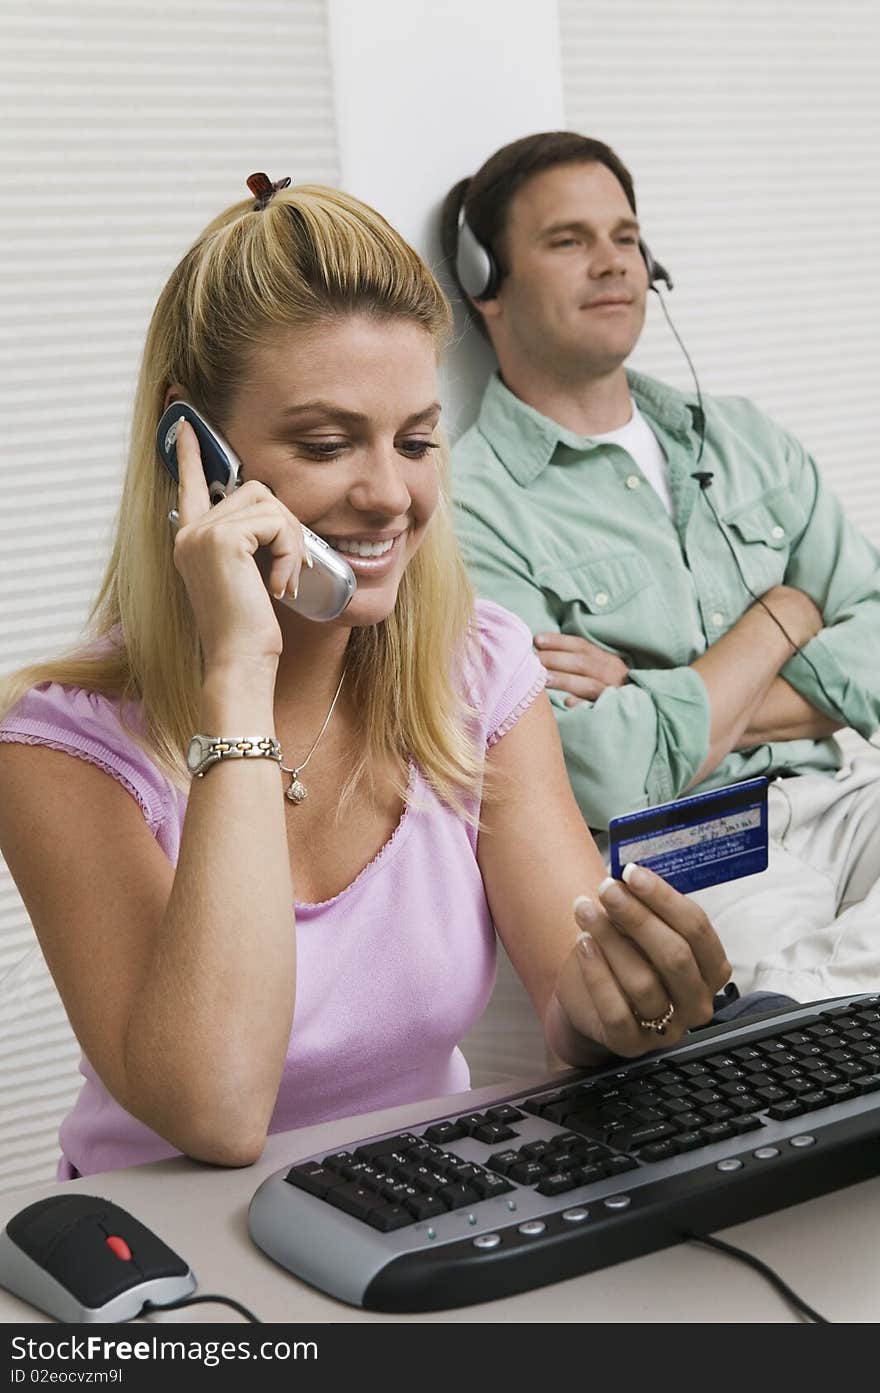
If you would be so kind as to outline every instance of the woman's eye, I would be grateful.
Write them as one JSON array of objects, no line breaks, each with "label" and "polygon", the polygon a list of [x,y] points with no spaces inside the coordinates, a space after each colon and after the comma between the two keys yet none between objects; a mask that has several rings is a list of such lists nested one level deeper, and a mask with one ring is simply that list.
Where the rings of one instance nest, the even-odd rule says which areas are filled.
[{"label": "woman's eye", "polygon": [[299,442],[297,447],[314,458],[328,459],[333,458],[345,448],[345,442],[336,440],[323,441]]},{"label": "woman's eye", "polygon": [[425,458],[430,451],[439,448],[438,443],[419,439],[403,441],[398,448],[404,452],[409,458],[417,460]]}]

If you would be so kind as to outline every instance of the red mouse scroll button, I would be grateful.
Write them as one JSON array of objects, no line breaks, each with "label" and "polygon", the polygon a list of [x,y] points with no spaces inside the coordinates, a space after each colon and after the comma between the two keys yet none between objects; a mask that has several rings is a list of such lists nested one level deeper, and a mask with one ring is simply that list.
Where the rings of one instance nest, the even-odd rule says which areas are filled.
[{"label": "red mouse scroll button", "polygon": [[108,1236],[105,1241],[107,1245],[120,1260],[131,1261],[132,1256],[129,1248],[126,1242],[120,1236]]}]

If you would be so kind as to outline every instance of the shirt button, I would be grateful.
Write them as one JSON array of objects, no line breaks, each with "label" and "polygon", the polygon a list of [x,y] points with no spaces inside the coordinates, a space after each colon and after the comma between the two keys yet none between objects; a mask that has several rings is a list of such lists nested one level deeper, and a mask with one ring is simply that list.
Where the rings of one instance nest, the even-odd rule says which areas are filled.
[{"label": "shirt button", "polygon": [[599,607],[604,607],[608,602],[608,595],[604,592],[598,592],[594,598],[594,603]]},{"label": "shirt button", "polygon": [[716,627],[721,627],[724,621],[724,615],[720,612],[714,612],[711,616],[711,623]]},{"label": "shirt button", "polygon": [[631,490],[638,489],[641,483],[639,476],[631,475],[626,478],[626,487]]},{"label": "shirt button", "polygon": [[780,539],[785,536],[784,528],[778,525],[772,528],[771,535],[775,539]]}]

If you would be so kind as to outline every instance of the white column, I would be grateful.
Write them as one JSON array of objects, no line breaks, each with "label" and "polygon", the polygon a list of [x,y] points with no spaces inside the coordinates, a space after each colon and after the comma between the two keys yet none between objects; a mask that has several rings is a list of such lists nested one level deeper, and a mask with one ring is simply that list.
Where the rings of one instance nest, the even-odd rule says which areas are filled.
[{"label": "white column", "polygon": [[[456,291],[442,265],[438,226],[440,204],[451,185],[475,171],[496,148],[532,132],[565,128],[556,0],[327,0],[341,187],[377,208],[428,260],[455,303]],[[541,1072],[547,1061],[541,1028],[527,994],[503,953],[498,982],[488,1011],[463,1044],[475,1085],[502,1076]],[[495,360],[479,335],[470,327],[449,354],[443,380],[444,422],[453,439],[470,423]],[[458,329],[464,330],[465,318],[456,306]]]},{"label": "white column", "polygon": [[[557,0],[327,0],[341,187],[376,207],[425,256],[451,295],[452,284],[442,267],[438,231],[439,208],[448,189],[461,178],[473,173],[496,148],[526,133],[564,128]],[[471,420],[493,361],[481,339],[471,330],[449,355],[444,383],[446,427],[456,436]]]}]

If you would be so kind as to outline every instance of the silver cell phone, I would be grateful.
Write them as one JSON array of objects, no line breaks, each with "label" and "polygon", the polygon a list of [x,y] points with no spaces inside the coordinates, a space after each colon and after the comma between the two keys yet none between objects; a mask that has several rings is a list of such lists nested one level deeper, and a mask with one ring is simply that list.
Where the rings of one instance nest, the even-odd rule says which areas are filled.
[{"label": "silver cell phone", "polygon": [[[176,441],[179,420],[183,416],[194,429],[198,440],[206,480],[213,505],[229,495],[243,483],[241,463],[232,448],[198,410],[188,402],[176,401],[165,411],[158,424],[156,436],[157,448],[161,461],[175,482],[179,482]],[[330,621],[342,613],[356,592],[356,578],[347,560],[303,524],[305,547],[313,562],[313,567],[303,566],[300,576],[297,599],[285,594],[282,602],[304,617],[317,621]],[[260,548],[254,557],[265,583],[270,563],[268,549]],[[175,510],[168,516],[174,529],[180,524]]]}]

